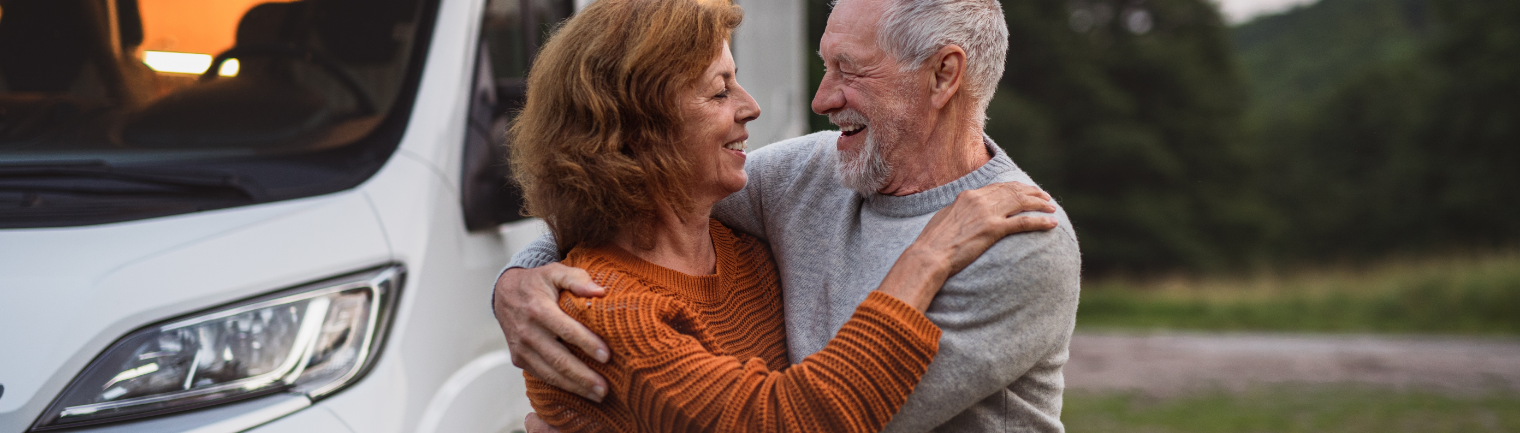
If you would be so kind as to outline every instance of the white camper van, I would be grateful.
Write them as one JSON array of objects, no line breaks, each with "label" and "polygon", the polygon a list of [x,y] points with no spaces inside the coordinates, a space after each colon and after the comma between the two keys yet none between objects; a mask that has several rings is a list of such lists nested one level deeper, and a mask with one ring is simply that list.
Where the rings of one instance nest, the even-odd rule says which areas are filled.
[{"label": "white camper van", "polygon": [[[504,432],[519,429],[529,406],[488,304],[490,285],[512,251],[541,233],[541,225],[518,216],[518,197],[505,180],[502,125],[523,96],[523,73],[545,32],[586,1],[540,0],[0,0],[0,432]],[[748,21],[736,37],[735,55],[766,116],[749,126],[758,144],[803,132],[802,0],[744,2]]]}]

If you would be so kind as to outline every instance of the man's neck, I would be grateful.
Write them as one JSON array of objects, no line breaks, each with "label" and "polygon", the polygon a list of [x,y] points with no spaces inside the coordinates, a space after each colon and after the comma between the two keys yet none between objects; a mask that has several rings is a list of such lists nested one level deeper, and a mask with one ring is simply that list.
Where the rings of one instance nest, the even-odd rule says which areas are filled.
[{"label": "man's neck", "polygon": [[949,122],[937,122],[936,127],[924,142],[914,146],[905,146],[895,150],[895,154],[889,156],[892,160],[892,174],[885,186],[877,191],[883,195],[905,196],[929,190],[947,184],[976,170],[990,161],[991,155],[987,152],[980,126],[972,124],[956,124]]}]

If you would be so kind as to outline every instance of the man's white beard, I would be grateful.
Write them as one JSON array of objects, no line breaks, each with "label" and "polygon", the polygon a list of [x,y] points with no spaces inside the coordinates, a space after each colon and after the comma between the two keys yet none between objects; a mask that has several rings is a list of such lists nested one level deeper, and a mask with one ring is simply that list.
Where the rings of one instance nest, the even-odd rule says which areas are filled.
[{"label": "man's white beard", "polygon": [[[845,151],[837,151],[836,172],[841,183],[865,197],[875,194],[884,187],[890,175],[892,168],[885,156],[887,150],[885,145],[890,139],[884,140],[882,136],[891,127],[883,127],[885,122],[880,122],[867,128],[864,147],[851,154]],[[838,125],[843,124],[864,125],[868,124],[867,118],[857,111],[848,108],[829,115],[830,121]]]}]

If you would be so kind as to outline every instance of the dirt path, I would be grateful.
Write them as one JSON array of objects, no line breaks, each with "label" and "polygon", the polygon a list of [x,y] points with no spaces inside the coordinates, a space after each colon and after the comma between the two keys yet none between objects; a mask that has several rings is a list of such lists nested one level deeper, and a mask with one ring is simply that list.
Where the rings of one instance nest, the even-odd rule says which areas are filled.
[{"label": "dirt path", "polygon": [[1071,359],[1065,370],[1067,387],[1074,390],[1108,391],[1129,390],[1160,396],[1216,387],[1235,390],[1258,384],[1297,383],[1337,384],[1348,383],[1404,389],[1410,387],[1465,394],[1498,391],[1520,392],[1520,339],[1285,335],[1257,334],[1108,334],[1078,333],[1071,344]]}]

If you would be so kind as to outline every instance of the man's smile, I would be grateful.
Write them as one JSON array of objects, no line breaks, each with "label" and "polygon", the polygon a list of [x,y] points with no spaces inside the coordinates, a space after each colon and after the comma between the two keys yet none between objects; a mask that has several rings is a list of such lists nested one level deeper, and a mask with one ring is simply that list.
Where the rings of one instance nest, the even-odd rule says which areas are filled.
[{"label": "man's smile", "polygon": [[853,136],[858,134],[866,129],[866,125],[853,125],[851,126],[841,126],[842,135],[847,137],[849,136]]}]

